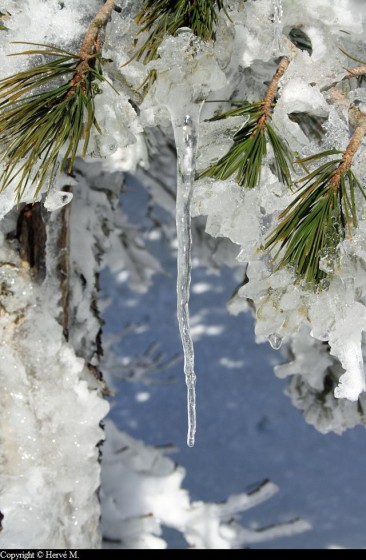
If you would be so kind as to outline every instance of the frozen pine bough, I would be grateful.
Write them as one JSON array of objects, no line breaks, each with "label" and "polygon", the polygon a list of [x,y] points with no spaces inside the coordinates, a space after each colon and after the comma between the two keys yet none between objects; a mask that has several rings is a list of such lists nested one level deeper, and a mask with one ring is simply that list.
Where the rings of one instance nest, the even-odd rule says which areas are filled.
[{"label": "frozen pine bough", "polygon": [[[294,375],[288,390],[294,403],[305,412],[305,418],[322,431],[341,431],[364,421],[363,408],[364,392],[366,387],[362,353],[362,341],[365,328],[364,235],[364,200],[360,193],[356,195],[360,210],[358,226],[338,244],[335,252],[321,254],[320,267],[326,277],[317,288],[300,281],[293,265],[276,270],[272,259],[274,254],[263,250],[269,235],[278,223],[278,217],[295,197],[289,189],[279,182],[274,172],[274,154],[268,151],[258,186],[251,190],[239,186],[233,178],[221,181],[203,178],[195,184],[193,207],[194,215],[207,214],[206,231],[212,235],[228,237],[239,247],[237,260],[246,266],[243,284],[228,305],[233,314],[250,309],[255,311],[257,341],[262,342],[268,340],[274,348],[280,348],[282,341],[289,343],[288,355],[293,361],[277,369],[278,376]],[[324,150],[345,150],[353,131],[348,118],[348,108],[354,99],[364,99],[364,93],[355,79],[343,83],[339,89],[333,87],[346,75],[339,60],[343,56],[339,49],[358,49],[362,60],[364,51],[362,22],[353,3],[327,3],[327,7],[311,3],[301,9],[294,3],[282,2],[282,32],[293,40],[298,30],[302,33],[302,43],[293,56],[282,42],[282,53],[292,57],[290,64],[280,83],[277,102],[273,114],[273,124],[297,153],[306,156]],[[198,166],[203,170],[217,158],[216,140],[210,143],[210,137],[218,133],[227,136],[222,124],[228,120],[203,124],[201,132],[201,146]],[[235,92],[235,99],[256,99],[263,77],[255,67],[249,79],[240,81]],[[250,61],[263,57],[259,50],[269,53],[270,49],[262,49],[266,37],[243,48],[242,58],[252,70]],[[238,26],[244,21],[247,34],[257,38],[260,34],[254,20],[254,5],[248,7]],[[363,146],[354,158],[353,167],[362,183],[365,176]],[[345,46],[339,27],[341,22],[348,27],[351,37]],[[319,349],[310,364],[307,358],[314,348]],[[322,10],[326,10],[327,18],[320,23]],[[261,7],[268,9],[268,3],[263,2]],[[241,126],[232,118],[234,127]]]},{"label": "frozen pine bough", "polygon": [[[145,128],[157,125],[166,131],[175,120],[200,111],[199,142],[196,167],[201,171],[225,154],[232,142],[232,134],[242,126],[243,119],[235,116],[223,121],[207,121],[210,117],[231,106],[226,101],[231,98],[253,102],[264,97],[265,84],[275,72],[275,58],[282,55],[290,58],[290,63],[279,84],[272,120],[273,126],[291,147],[293,152],[305,157],[323,150],[345,150],[352,133],[348,120],[350,103],[364,95],[356,79],[341,82],[346,75],[344,66],[350,62],[339,48],[350,50],[361,58],[364,51],[362,19],[354,3],[315,3],[273,2],[272,1],[228,3],[230,21],[223,12],[219,13],[215,43],[204,44],[185,29],[164,41],[159,48],[159,58],[148,62],[147,68],[156,72],[158,76],[140,106],[140,122]],[[365,388],[361,342],[364,325],[362,236],[364,232],[362,210],[359,214],[357,228],[338,245],[336,253],[321,255],[320,267],[327,275],[321,286],[315,289],[299,281],[292,266],[274,271],[271,254],[262,250],[280,215],[294,198],[292,191],[280,182],[274,172],[274,155],[269,148],[262,166],[260,182],[254,190],[237,184],[233,177],[221,181],[203,178],[194,183],[191,208],[195,216],[207,215],[207,232],[213,236],[227,237],[240,247],[238,261],[246,266],[246,282],[229,306],[236,312],[246,308],[248,299],[254,303],[256,318],[256,333],[259,343],[268,340],[277,349],[283,340],[290,341],[304,325],[315,340],[328,342],[327,350],[341,366],[334,388],[334,404],[342,398],[355,403]],[[136,84],[146,70],[141,61],[125,66],[125,79]],[[131,28],[115,16],[111,24],[116,26],[125,46]],[[361,183],[364,176],[361,147],[354,157],[353,168]],[[364,204],[361,194],[356,192],[357,204],[362,208]],[[122,48],[121,62],[125,63],[129,57]],[[178,141],[178,159],[185,156]],[[301,178],[301,170],[293,176],[294,181]],[[263,15],[259,26],[258,19],[259,11]],[[344,30],[348,35],[344,44]]]}]

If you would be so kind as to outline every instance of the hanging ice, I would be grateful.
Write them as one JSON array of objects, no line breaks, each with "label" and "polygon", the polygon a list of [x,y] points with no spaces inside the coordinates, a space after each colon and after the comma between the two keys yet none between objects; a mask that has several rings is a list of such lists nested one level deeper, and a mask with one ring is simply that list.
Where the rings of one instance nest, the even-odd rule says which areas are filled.
[{"label": "hanging ice", "polygon": [[168,37],[159,49],[160,58],[152,63],[157,72],[154,94],[156,102],[168,109],[173,127],[177,153],[177,186],[176,219],[178,248],[177,267],[177,314],[184,355],[184,369],[187,388],[188,427],[187,445],[191,447],[195,444],[196,420],[196,398],[195,391],[196,377],[194,369],[194,350],[190,332],[188,308],[191,272],[191,199],[195,173],[196,153],[198,141],[198,128],[200,112],[203,102],[211,92],[221,88],[227,83],[226,76],[219,67],[211,45],[202,42],[189,31],[182,29],[176,37]]},{"label": "hanging ice", "polygon": [[273,349],[277,350],[281,348],[282,342],[282,337],[280,337],[277,333],[273,333],[268,336],[268,341]]},{"label": "hanging ice", "polygon": [[273,0],[273,13],[274,29],[273,50],[275,54],[280,54],[282,46],[282,40],[281,42],[282,34],[282,19],[283,13],[282,0]]},{"label": "hanging ice", "polygon": [[194,368],[194,348],[190,332],[188,303],[189,302],[191,275],[191,212],[190,208],[194,178],[197,140],[197,130],[199,111],[196,116],[186,115],[182,118],[182,122],[173,122],[177,152],[177,184],[176,217],[177,241],[178,245],[177,268],[177,314],[184,355],[184,369],[187,391],[188,427],[187,444],[191,447],[195,444],[196,421],[196,396],[195,392],[196,376]]}]

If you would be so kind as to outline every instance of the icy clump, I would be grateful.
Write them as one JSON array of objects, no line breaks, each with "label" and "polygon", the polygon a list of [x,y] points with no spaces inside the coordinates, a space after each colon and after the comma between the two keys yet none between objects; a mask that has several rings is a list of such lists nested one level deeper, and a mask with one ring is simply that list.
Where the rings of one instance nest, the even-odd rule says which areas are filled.
[{"label": "icy clump", "polygon": [[106,79],[111,82],[116,89],[116,92],[108,83],[100,85],[102,93],[96,96],[95,103],[96,115],[98,115],[98,123],[101,129],[101,134],[95,134],[93,138],[95,147],[94,152],[95,157],[107,158],[110,167],[110,156],[115,156],[112,160],[112,168],[118,152],[123,156],[124,148],[131,146],[137,143],[137,138],[144,131],[137,118],[137,114],[129,99],[134,97],[132,91],[124,90],[119,81],[117,73],[111,73],[111,75],[106,74]]},{"label": "icy clump", "polygon": [[258,543],[284,536],[289,536],[309,529],[310,525],[305,520],[295,520],[257,530],[244,527],[235,520],[239,514],[271,498],[279,490],[272,482],[265,482],[252,492],[232,496],[222,503],[207,503],[200,501],[191,501],[189,494],[182,486],[186,471],[166,456],[162,450],[147,446],[124,433],[118,431],[114,424],[107,422],[102,475],[102,487],[101,491],[103,534],[106,548],[110,547],[110,543],[116,543],[118,548],[145,549],[155,549],[166,548],[166,543],[162,537],[162,527],[165,526],[179,531],[185,539],[189,547],[199,549],[220,549],[243,548],[252,543]]},{"label": "icy clump", "polygon": [[53,190],[48,193],[44,203],[45,208],[49,211],[54,211],[60,209],[71,201],[74,194],[63,191],[59,191]]},{"label": "icy clump", "polygon": [[365,391],[366,387],[362,353],[361,348],[361,332],[366,329],[366,307],[359,303],[354,303],[345,310],[343,317],[339,317],[330,335],[329,342],[331,349],[331,353],[336,355],[346,371],[339,379],[339,384],[334,393],[336,398],[346,398],[352,401],[356,401],[361,393]]},{"label": "icy clump", "polygon": [[274,29],[273,36],[274,34],[273,43],[273,48],[274,54],[281,54],[282,46],[282,40],[281,42],[282,34],[282,27],[283,27],[282,23],[283,11],[282,0],[273,0],[273,15]]},{"label": "icy clump", "polygon": [[327,0],[310,0],[303,6],[312,18],[320,20],[323,25],[337,29],[342,29],[350,33],[358,34],[362,32],[362,20],[353,8],[352,2],[348,0],[335,0],[331,2]]},{"label": "icy clump", "polygon": [[337,399],[333,394],[343,370],[339,361],[330,354],[328,344],[310,337],[307,328],[302,328],[283,349],[285,356],[289,359],[288,363],[275,367],[275,374],[280,377],[289,377],[289,382],[285,392],[291,399],[293,404],[303,412],[305,420],[322,433],[333,432],[339,434],[359,424],[365,424],[366,393],[361,394],[357,402],[353,402],[347,399]]},{"label": "icy clump", "polygon": [[254,3],[250,3],[246,2],[242,9],[233,12],[230,16],[233,20],[235,27],[234,52],[238,61],[242,67],[248,67],[252,65],[255,60],[261,60],[268,61],[273,55],[273,40],[274,36],[273,15],[273,4],[271,0],[258,0]]},{"label": "icy clump", "polygon": [[[16,185],[11,185],[4,191],[0,192],[0,221],[11,211],[15,204],[16,196],[16,191],[14,187]],[[23,199],[26,202],[31,202],[33,198],[30,196],[28,201],[24,196]]]},{"label": "icy clump", "polygon": [[309,84],[302,78],[294,77],[283,86],[281,92],[281,96],[275,108],[273,118],[278,130],[284,135],[293,148],[301,149],[303,145],[309,144],[309,140],[300,128],[298,124],[290,120],[288,115],[296,112],[307,113],[316,116],[328,116],[329,108],[319,88]]},{"label": "icy clump", "polygon": [[201,103],[212,92],[217,90],[227,84],[225,75],[217,63],[212,46],[201,41],[187,29],[183,28],[176,37],[167,37],[159,48],[160,58],[149,63],[148,68],[157,70],[158,75],[155,87],[152,94],[156,104],[166,106],[171,114],[182,112],[184,107],[185,113],[195,103]]}]

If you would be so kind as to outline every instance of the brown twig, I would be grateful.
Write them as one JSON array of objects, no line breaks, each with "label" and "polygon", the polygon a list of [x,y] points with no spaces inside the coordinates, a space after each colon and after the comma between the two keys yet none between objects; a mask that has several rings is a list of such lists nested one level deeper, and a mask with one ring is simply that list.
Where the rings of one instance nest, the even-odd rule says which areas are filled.
[{"label": "brown twig", "polygon": [[352,164],[353,158],[356,152],[360,146],[362,140],[366,134],[366,116],[356,128],[342,156],[342,160],[337,169],[329,184],[329,189],[334,185],[337,189],[339,186],[341,177],[345,175],[350,168]]},{"label": "brown twig", "polygon": [[336,82],[332,82],[332,83],[325,86],[320,89],[321,92],[326,92],[335,87],[341,83],[352,78],[353,77],[360,77],[358,76],[366,75],[366,64],[364,64],[357,67],[347,69],[347,73],[338,81]]},{"label": "brown twig", "polygon": [[90,67],[90,58],[101,51],[102,42],[100,36],[100,32],[106,25],[116,4],[115,0],[106,0],[105,4],[100,9],[90,24],[85,35],[80,49],[78,55],[81,59],[77,66],[71,82],[72,87],[68,93],[68,95],[72,95],[74,92],[77,85],[81,83],[82,88],[85,87],[84,78]]},{"label": "brown twig", "polygon": [[347,70],[347,74],[346,75],[342,80],[348,79],[366,74],[366,64],[363,64],[363,65],[350,69]]},{"label": "brown twig", "polygon": [[42,203],[38,202],[33,204],[28,204],[20,211],[18,216],[16,236],[19,241],[19,252],[21,260],[29,265],[31,271],[34,278],[41,281],[45,278],[46,272],[45,256],[46,252],[46,226],[43,213]]},{"label": "brown twig", "polygon": [[290,60],[287,56],[282,57],[275,73],[272,78],[262,102],[262,115],[258,122],[258,127],[264,126],[265,122],[270,114],[272,110],[273,106],[273,101],[276,95],[280,81],[287,69],[290,63]]}]

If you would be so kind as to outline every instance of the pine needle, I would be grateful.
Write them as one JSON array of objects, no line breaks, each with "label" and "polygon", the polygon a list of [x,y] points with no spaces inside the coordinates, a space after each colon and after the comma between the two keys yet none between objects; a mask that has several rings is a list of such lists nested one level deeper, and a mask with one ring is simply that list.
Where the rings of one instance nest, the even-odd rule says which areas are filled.
[{"label": "pine needle", "polygon": [[52,181],[57,171],[71,172],[79,145],[83,141],[82,156],[86,155],[92,128],[100,132],[95,116],[94,96],[102,92],[97,82],[104,82],[101,61],[101,49],[102,43],[100,32],[106,25],[115,6],[115,0],[106,0],[90,23],[85,35],[79,52],[75,54],[60,48],[36,43],[20,43],[37,47],[10,56],[29,55],[41,56],[47,61],[26,70],[0,80],[0,191],[5,190],[14,180],[18,203],[27,188],[33,187],[35,200],[45,184]]},{"label": "pine needle", "polygon": [[[94,97],[99,91],[98,82],[104,81],[99,55],[89,57],[87,67],[80,80],[74,80],[81,59],[80,55],[47,45],[34,45],[41,48],[24,51],[15,55],[41,55],[51,59],[36,66],[8,77],[0,81],[0,163],[2,167],[0,171],[0,190],[6,189],[13,181],[17,181],[16,196],[19,201],[27,187],[33,187],[35,198],[48,180],[54,175],[57,170],[71,172],[79,145],[83,141],[82,155],[86,154],[92,128],[100,131],[95,116]],[[61,149],[64,153],[60,159]]]},{"label": "pine needle", "polygon": [[240,115],[246,119],[244,125],[233,137],[234,143],[229,150],[226,155],[199,174],[198,178],[206,176],[224,180],[233,175],[239,184],[248,188],[255,188],[260,182],[263,160],[267,153],[267,142],[272,146],[275,171],[280,181],[290,187],[292,183],[291,175],[292,165],[292,154],[285,141],[280,138],[270,123],[272,113],[279,82],[288,68],[290,61],[288,57],[282,57],[272,78],[262,101],[252,103],[244,102],[238,107],[230,110],[210,120],[216,120]]},{"label": "pine needle", "polygon": [[223,10],[229,18],[226,10],[224,0],[145,0],[135,18],[135,22],[142,27],[136,36],[138,36],[144,33],[149,33],[148,37],[144,43],[134,54],[131,59],[141,60],[145,64],[158,57],[158,49],[165,37],[170,35],[175,36],[178,30],[183,27],[189,27],[195,35],[205,41],[215,40],[215,31],[218,18],[218,11]]},{"label": "pine needle", "polygon": [[269,116],[263,119],[263,102],[245,103],[239,107],[230,110],[210,120],[224,119],[233,116],[243,116],[247,121],[233,137],[234,143],[225,155],[199,174],[198,178],[203,177],[210,177],[220,180],[225,180],[234,175],[237,183],[248,188],[255,188],[260,182],[263,160],[267,153],[267,141],[271,146],[273,151],[275,172],[281,182],[290,187],[292,183],[291,177],[292,161],[292,154],[286,143],[280,138],[269,122]]},{"label": "pine needle", "polygon": [[[270,249],[279,246],[272,260],[277,261],[276,270],[288,265],[294,268],[298,276],[307,283],[316,285],[328,275],[320,267],[320,261],[324,256],[335,260],[337,244],[347,236],[352,237],[352,228],[357,227],[357,210],[355,200],[355,190],[361,192],[362,196],[366,199],[365,191],[351,170],[344,163],[346,151],[341,159],[333,159],[322,164],[313,171],[308,173],[300,182],[304,184],[299,190],[295,198],[279,217],[280,223],[270,235],[265,245],[265,249]],[[298,161],[297,163],[306,164],[334,155],[343,153],[336,150],[329,150]]]}]

